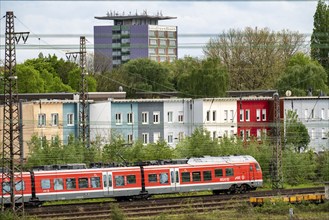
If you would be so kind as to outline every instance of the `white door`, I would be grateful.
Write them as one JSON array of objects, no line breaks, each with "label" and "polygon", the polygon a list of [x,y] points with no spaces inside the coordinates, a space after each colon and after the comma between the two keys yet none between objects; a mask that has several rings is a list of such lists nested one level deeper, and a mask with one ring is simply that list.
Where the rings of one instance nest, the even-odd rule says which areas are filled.
[{"label": "white door", "polygon": [[178,192],[180,189],[179,171],[179,168],[170,168],[170,173],[171,179],[170,177],[172,191],[174,192]]},{"label": "white door", "polygon": [[114,196],[113,195],[113,185],[112,172],[105,172],[101,173],[103,174],[103,185],[104,197]]}]

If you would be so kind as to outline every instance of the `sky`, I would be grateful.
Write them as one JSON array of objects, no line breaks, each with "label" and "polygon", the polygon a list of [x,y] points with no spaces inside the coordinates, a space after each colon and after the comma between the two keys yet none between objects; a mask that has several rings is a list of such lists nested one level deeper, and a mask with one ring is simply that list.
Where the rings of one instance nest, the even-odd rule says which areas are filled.
[{"label": "sky", "polygon": [[[158,1],[154,0],[146,1],[115,1],[111,0],[105,1],[77,1],[63,1],[55,0],[51,1],[33,0],[18,1],[0,0],[0,66],[4,66],[5,52],[5,16],[7,11],[13,11],[16,17],[14,21],[15,32],[31,32],[25,44],[21,41],[16,47],[16,57],[17,63],[21,63],[28,59],[36,58],[41,51],[45,55],[54,54],[58,57],[66,59],[65,52],[79,52],[79,36],[86,36],[87,53],[93,53],[93,27],[101,25],[112,25],[113,21],[98,20],[93,17],[98,16],[106,16],[106,12],[115,11],[121,14],[136,13],[141,14],[145,9],[150,16],[161,12],[165,16],[177,17],[176,19],[159,21],[159,25],[173,25],[178,27],[178,57],[190,56],[203,58],[202,48],[211,38],[231,29],[243,29],[247,27],[268,28],[273,31],[279,31],[285,29],[292,31],[297,31],[310,37],[313,29],[313,17],[316,9],[317,1],[308,0],[292,1],[264,1],[260,0],[252,1],[245,0],[231,1],[217,1],[213,0],[193,1],[168,1],[164,0]],[[308,41],[305,46],[310,46]]]}]

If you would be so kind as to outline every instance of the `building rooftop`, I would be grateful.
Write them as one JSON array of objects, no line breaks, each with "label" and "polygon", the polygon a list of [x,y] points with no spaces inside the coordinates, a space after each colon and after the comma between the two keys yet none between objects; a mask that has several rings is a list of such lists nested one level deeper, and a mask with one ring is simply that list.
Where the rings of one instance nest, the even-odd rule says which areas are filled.
[{"label": "building rooftop", "polygon": [[115,11],[113,11],[107,12],[107,15],[105,16],[95,16],[95,19],[104,20],[122,20],[141,19],[160,20],[176,19],[178,17],[164,16],[163,17],[162,12],[159,12],[155,15],[148,15],[146,10],[144,10],[142,14],[138,14],[136,10],[136,13],[134,14],[133,15],[130,11],[129,14],[124,15],[126,14],[123,11],[121,14]]}]

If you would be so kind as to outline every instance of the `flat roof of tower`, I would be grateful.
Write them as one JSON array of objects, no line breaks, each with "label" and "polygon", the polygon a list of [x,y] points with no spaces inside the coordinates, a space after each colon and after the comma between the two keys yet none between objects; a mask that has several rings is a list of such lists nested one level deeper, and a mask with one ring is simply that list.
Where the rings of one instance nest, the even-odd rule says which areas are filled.
[{"label": "flat roof of tower", "polygon": [[158,15],[153,16],[151,15],[126,15],[128,16],[122,15],[110,15],[106,16],[97,16],[93,17],[96,19],[103,20],[123,20],[140,19],[146,19],[161,20],[176,19],[177,17],[166,16]]}]

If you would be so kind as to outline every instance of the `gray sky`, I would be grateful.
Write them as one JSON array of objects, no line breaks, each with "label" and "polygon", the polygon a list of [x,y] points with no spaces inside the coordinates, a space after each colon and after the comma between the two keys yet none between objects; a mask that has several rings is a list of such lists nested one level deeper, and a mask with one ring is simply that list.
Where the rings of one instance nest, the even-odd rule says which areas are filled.
[{"label": "gray sky", "polygon": [[[203,57],[202,47],[211,37],[233,28],[257,27],[262,28],[266,27],[274,31],[285,29],[302,33],[310,36],[313,28],[313,16],[316,9],[317,1],[306,0],[294,1],[191,1],[111,1],[42,1],[34,0],[16,1],[0,0],[1,17],[6,15],[6,11],[13,11],[15,16],[15,32],[30,31],[30,36],[25,45],[17,45],[16,55],[18,64],[29,58],[35,58],[41,52],[46,55],[50,53],[65,58],[65,52],[79,51],[79,36],[86,36],[87,42],[87,52],[93,52],[93,25],[111,25],[112,21],[96,20],[93,16],[105,16],[108,11],[113,11],[129,13],[142,13],[145,9],[149,15],[154,15],[161,11],[163,15],[177,17],[177,19],[160,21],[159,25],[173,25],[178,26],[178,53],[180,58],[187,55]],[[0,66],[5,58],[4,48],[5,17],[0,22]],[[309,46],[309,42],[305,43]]]}]

